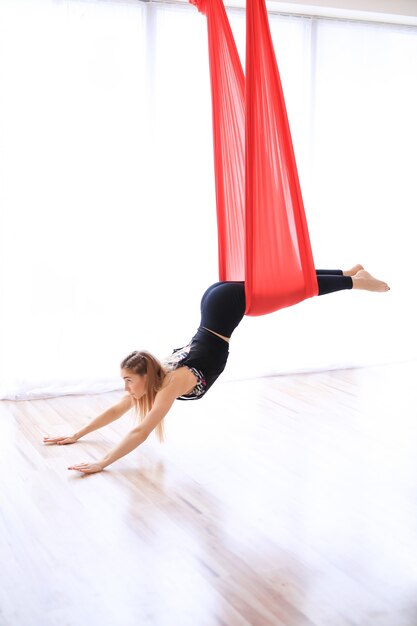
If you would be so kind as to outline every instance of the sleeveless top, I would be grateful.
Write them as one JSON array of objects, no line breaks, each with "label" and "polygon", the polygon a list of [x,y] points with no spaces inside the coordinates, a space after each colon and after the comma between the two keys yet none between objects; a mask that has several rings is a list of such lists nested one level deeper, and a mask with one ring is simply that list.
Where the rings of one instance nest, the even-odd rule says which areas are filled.
[{"label": "sleeveless top", "polygon": [[229,344],[225,341],[205,328],[199,327],[197,332],[191,340],[188,345],[181,348],[174,349],[173,353],[161,362],[167,370],[172,371],[184,366],[188,368],[197,378],[197,383],[190,393],[176,398],[179,400],[193,400],[202,398],[223,371],[226,365],[229,353]]}]

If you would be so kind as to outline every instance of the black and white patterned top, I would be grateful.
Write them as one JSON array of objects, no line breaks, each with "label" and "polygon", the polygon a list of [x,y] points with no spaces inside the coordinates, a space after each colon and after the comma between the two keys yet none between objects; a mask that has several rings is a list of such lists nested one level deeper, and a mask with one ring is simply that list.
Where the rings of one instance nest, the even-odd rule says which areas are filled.
[{"label": "black and white patterned top", "polygon": [[226,365],[229,352],[229,343],[208,329],[200,326],[195,334],[187,345],[174,351],[163,363],[167,370],[174,370],[180,367],[186,366],[197,378],[197,383],[193,390],[188,394],[179,397],[178,400],[195,400],[203,397],[222,373]]},{"label": "black and white patterned top", "polygon": [[169,371],[173,371],[183,366],[187,367],[194,375],[197,379],[197,383],[190,393],[179,397],[176,399],[183,400],[194,400],[199,398],[205,393],[207,385],[204,375],[200,370],[194,367],[190,366],[182,362],[189,357],[189,354],[191,346],[190,344],[186,346],[178,349],[175,349],[171,355],[163,360],[162,364],[165,369]]}]

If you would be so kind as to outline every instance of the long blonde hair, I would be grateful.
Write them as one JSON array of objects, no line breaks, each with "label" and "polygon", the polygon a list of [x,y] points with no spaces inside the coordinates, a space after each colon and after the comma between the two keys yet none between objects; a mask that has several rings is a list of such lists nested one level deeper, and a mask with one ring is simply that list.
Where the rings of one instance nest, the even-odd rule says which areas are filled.
[{"label": "long blonde hair", "polygon": [[[159,360],[147,351],[134,351],[125,358],[121,364],[121,369],[126,369],[140,376],[147,375],[146,387],[145,394],[140,398],[136,400],[136,412],[141,422],[153,406],[157,392],[161,389],[166,373]],[[162,443],[165,439],[164,432],[164,421],[163,418],[155,428],[157,439]]]}]

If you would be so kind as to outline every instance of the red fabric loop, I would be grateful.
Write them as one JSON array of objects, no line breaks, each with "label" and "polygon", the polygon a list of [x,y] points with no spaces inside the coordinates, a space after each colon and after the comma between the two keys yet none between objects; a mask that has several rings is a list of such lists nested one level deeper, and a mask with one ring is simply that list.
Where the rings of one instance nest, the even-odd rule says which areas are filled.
[{"label": "red fabric loop", "polygon": [[[318,290],[313,258],[283,93],[271,37],[266,9],[264,0],[247,0],[246,83],[227,15],[221,0],[210,0],[205,6],[207,17],[213,116],[213,133],[219,256],[219,280],[245,280],[247,315],[261,315],[289,306],[317,294]],[[189,0],[195,5],[200,0]]]}]

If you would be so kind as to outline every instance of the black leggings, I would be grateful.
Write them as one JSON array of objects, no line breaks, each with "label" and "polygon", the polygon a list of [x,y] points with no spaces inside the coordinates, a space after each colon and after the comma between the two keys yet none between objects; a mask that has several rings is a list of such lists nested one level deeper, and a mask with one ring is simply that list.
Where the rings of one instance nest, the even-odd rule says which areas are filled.
[{"label": "black leggings", "polygon": [[[230,337],[232,333],[243,318],[246,308],[244,281],[226,281],[224,282],[218,282],[210,286],[203,295],[201,302],[201,319],[200,326],[216,332],[226,337]],[[316,270],[319,291],[317,295],[323,295],[342,290],[351,289],[353,284],[351,277],[343,276],[342,270]]]}]

